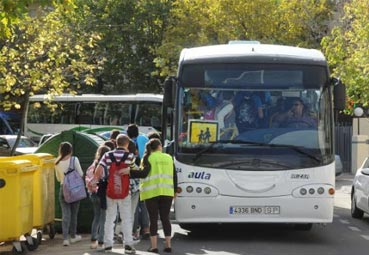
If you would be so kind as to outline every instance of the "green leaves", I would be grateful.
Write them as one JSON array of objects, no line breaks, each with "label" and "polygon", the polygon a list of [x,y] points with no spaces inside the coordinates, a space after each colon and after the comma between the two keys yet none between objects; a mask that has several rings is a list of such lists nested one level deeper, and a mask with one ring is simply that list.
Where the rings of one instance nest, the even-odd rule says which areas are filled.
[{"label": "green leaves", "polygon": [[95,74],[104,61],[91,53],[91,49],[94,49],[100,37],[98,33],[79,30],[78,23],[70,22],[74,19],[69,19],[68,16],[73,14],[64,11],[64,6],[60,6],[51,12],[47,12],[35,18],[25,17],[18,24],[14,26],[14,33],[5,41],[0,53],[0,92],[5,95],[0,103],[5,109],[20,108],[23,102],[28,100],[27,96],[37,93],[49,93],[54,95],[74,91],[81,88],[81,85],[90,86],[94,85],[96,81]]},{"label": "green leaves", "polygon": [[338,20],[338,24],[332,31],[330,35],[323,38],[322,43],[325,54],[332,69],[333,75],[341,78],[342,82],[346,85],[346,90],[348,98],[348,103],[346,112],[352,114],[354,104],[359,104],[365,107],[368,106],[369,98],[369,25],[367,21],[369,18],[369,1],[358,0],[354,0],[346,3],[342,8],[343,16]]},{"label": "green leaves", "polygon": [[328,30],[328,21],[332,14],[334,3],[329,0],[302,0],[298,1],[282,0],[255,0],[251,1],[231,0],[226,1],[220,0],[183,0],[174,2],[170,14],[162,43],[155,51],[157,56],[155,60],[156,65],[159,70],[157,73],[164,76],[176,74],[177,63],[181,49],[212,44],[227,43],[231,40],[256,40],[262,43],[274,43],[313,48],[319,48],[321,39]]}]

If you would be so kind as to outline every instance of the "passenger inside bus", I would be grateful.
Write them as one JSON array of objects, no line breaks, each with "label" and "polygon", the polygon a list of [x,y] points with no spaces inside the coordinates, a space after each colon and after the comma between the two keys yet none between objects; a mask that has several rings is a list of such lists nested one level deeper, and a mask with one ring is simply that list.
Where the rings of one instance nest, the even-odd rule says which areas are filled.
[{"label": "passenger inside bus", "polygon": [[236,125],[236,115],[233,103],[234,93],[233,91],[226,91],[222,92],[219,98],[219,102],[220,102],[216,108],[215,113],[216,119],[218,120],[220,132],[220,138],[223,140],[228,140],[234,138],[237,134],[238,136],[238,129]]},{"label": "passenger inside bus", "polygon": [[236,114],[236,121],[239,132],[242,133],[251,129],[259,128],[261,125],[264,118],[263,105],[262,101],[259,95],[255,93],[247,91],[242,91],[237,93],[234,99],[235,110]]},{"label": "passenger inside bus", "polygon": [[292,107],[286,112],[281,114],[275,118],[272,125],[275,127],[294,128],[316,128],[317,126],[317,119],[311,116],[310,114],[307,106],[302,99],[298,98],[294,99]]}]

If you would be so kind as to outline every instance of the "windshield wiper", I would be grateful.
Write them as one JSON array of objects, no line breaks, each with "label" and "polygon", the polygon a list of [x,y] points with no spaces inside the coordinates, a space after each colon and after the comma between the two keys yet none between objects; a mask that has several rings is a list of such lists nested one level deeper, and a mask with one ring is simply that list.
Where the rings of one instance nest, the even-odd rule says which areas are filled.
[{"label": "windshield wiper", "polygon": [[193,162],[196,162],[198,158],[200,158],[204,153],[208,151],[214,147],[214,145],[218,144],[233,143],[240,143],[243,141],[237,140],[217,140],[219,141],[211,142],[210,145],[201,150],[197,153],[196,154],[193,159]]},{"label": "windshield wiper", "polygon": [[196,162],[198,158],[200,158],[204,153],[208,151],[214,147],[214,145],[219,144],[229,144],[227,143],[236,144],[250,144],[263,145],[261,144],[247,141],[239,140],[216,140],[218,141],[211,142],[209,146],[206,147],[200,151],[194,156],[193,161],[194,162]]},{"label": "windshield wiper", "polygon": [[306,151],[300,147],[292,145],[284,144],[273,144],[257,142],[247,141],[243,141],[239,143],[241,143],[255,145],[259,146],[276,147],[288,148],[292,149],[297,152],[310,158],[318,162],[319,163],[321,163],[322,160],[316,156]]},{"label": "windshield wiper", "polygon": [[211,144],[200,151],[194,156],[193,160],[194,164],[197,160],[199,158],[205,153],[214,147],[214,145],[219,144],[224,144],[228,143],[235,144],[245,144],[258,146],[271,147],[277,147],[288,148],[293,150],[314,160],[318,162],[319,163],[321,163],[321,159],[314,155],[297,146],[284,144],[273,144],[258,142],[239,140],[219,140],[217,141],[211,143]]}]

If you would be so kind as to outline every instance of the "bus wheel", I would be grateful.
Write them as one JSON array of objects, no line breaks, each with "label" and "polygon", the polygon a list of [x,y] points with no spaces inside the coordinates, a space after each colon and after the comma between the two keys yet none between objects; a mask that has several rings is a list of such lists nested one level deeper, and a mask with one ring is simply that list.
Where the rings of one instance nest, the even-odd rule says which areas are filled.
[{"label": "bus wheel", "polygon": [[197,224],[183,223],[178,225],[183,229],[190,231],[198,230],[199,229],[199,225]]},{"label": "bus wheel", "polygon": [[294,229],[300,231],[310,231],[312,228],[313,224],[311,223],[307,223],[305,224],[296,224],[294,225]]}]

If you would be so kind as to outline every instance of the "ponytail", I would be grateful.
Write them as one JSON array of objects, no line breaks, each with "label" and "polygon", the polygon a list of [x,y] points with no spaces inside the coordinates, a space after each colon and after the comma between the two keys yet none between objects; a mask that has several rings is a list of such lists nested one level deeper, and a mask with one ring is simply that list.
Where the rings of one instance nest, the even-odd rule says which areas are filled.
[{"label": "ponytail", "polygon": [[62,142],[59,146],[59,154],[56,160],[55,165],[58,165],[59,162],[64,159],[67,155],[71,154],[73,150],[72,147],[71,143],[67,142]]},{"label": "ponytail", "polygon": [[149,166],[149,162],[148,159],[152,152],[153,151],[157,150],[160,145],[161,147],[161,144],[160,139],[156,138],[153,138],[149,140],[150,141],[146,143],[145,149],[145,153],[143,157],[143,167],[147,167]]},{"label": "ponytail", "polygon": [[148,159],[151,153],[151,150],[150,141],[146,143],[145,148],[145,152],[143,158],[143,163],[142,161],[143,167],[147,167],[149,166],[149,162]]}]

